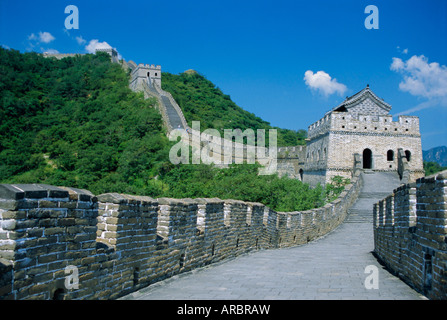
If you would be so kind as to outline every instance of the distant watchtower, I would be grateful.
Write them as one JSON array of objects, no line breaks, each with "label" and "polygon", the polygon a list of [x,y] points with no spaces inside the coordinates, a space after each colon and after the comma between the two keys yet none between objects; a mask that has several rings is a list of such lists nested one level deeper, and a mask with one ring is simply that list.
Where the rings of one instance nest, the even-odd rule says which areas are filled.
[{"label": "distant watchtower", "polygon": [[151,85],[155,84],[159,87],[161,87],[161,67],[160,65],[138,64],[134,70],[132,72],[132,78],[139,78],[139,80],[143,80],[147,81],[149,85]]},{"label": "distant watchtower", "polygon": [[95,52],[104,52],[108,53],[111,57],[111,61],[114,63],[119,63],[118,54],[116,50],[112,48],[107,48],[109,49],[96,49]]}]

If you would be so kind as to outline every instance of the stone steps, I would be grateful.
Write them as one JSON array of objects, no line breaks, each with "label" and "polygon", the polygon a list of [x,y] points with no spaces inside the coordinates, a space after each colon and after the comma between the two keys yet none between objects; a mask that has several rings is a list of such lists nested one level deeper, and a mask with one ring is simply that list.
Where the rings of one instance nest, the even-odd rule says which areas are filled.
[{"label": "stone steps", "polygon": [[177,111],[174,107],[170,101],[168,97],[162,95],[161,97],[162,101],[165,106],[166,110],[166,113],[169,119],[169,121],[173,129],[179,128],[184,129],[185,129],[182,123],[181,118]]},{"label": "stone steps", "polygon": [[348,211],[348,214],[345,220],[346,223],[373,223],[373,205],[379,201],[385,198],[392,193],[394,189],[398,187],[401,183],[398,177],[397,173],[391,172],[387,173],[383,172],[375,172],[371,170],[366,170],[363,175],[364,185],[356,201]]}]

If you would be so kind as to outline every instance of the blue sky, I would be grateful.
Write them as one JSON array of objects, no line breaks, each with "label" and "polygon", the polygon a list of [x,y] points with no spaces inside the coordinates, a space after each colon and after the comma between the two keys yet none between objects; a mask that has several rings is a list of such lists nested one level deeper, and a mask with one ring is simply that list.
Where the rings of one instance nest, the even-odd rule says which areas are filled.
[{"label": "blue sky", "polygon": [[[199,1],[195,0],[167,1],[70,0],[34,1],[0,0],[0,45],[22,51],[57,51],[61,53],[85,53],[96,45],[109,45],[117,49],[124,59],[141,63],[160,64],[163,71],[178,74],[190,68],[198,71],[214,83],[240,106],[278,127],[293,129],[304,129],[322,117],[324,113],[369,84],[372,90],[392,106],[391,115],[402,114],[420,116],[423,150],[447,144],[447,0],[403,1],[355,0],[233,1]],[[67,15],[64,11],[67,5],[76,5],[79,11],[79,29],[66,30],[64,23]],[[378,7],[379,29],[367,29],[364,22],[370,14],[364,11],[369,4]]]}]

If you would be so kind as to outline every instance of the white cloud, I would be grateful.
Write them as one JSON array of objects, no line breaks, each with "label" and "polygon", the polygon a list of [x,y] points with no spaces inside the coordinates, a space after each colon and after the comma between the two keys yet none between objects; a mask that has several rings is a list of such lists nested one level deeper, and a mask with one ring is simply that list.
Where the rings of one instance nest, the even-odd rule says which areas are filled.
[{"label": "white cloud", "polygon": [[347,88],[344,84],[340,83],[334,78],[332,79],[330,75],[323,71],[319,71],[314,74],[312,70],[305,71],[304,81],[311,89],[316,90],[322,92],[326,96],[336,93],[340,94],[341,96],[346,92]]},{"label": "white cloud", "polygon": [[28,40],[37,40],[37,38],[35,34],[33,32],[32,34],[28,36]]},{"label": "white cloud", "polygon": [[[99,40],[95,39],[89,41],[89,43],[85,48],[88,53],[95,53],[97,49],[112,49],[112,47],[106,42],[99,42]],[[123,59],[122,55],[116,50],[116,48],[113,48],[114,49],[117,51],[117,57],[119,60]]]},{"label": "white cloud", "polygon": [[55,49],[48,49],[46,50],[43,48],[40,49],[45,53],[54,54],[59,54],[59,51]]},{"label": "white cloud", "polygon": [[30,50],[28,51],[34,50],[35,47],[43,43],[49,43],[56,39],[55,38],[55,37],[48,32],[39,32],[37,36],[35,33],[32,33],[27,37],[28,43],[26,50]]},{"label": "white cloud", "polygon": [[429,101],[425,101],[417,105],[416,106],[400,112],[394,115],[397,116],[404,115],[408,115],[413,113],[419,111],[429,108],[430,108],[439,104],[439,102],[435,100],[427,100]]},{"label": "white cloud", "polygon": [[406,48],[402,50],[401,50],[400,46],[397,46],[396,48],[399,53],[408,54],[408,48]]},{"label": "white cloud", "polygon": [[86,40],[81,37],[83,36],[78,36],[77,38],[76,36],[76,40],[80,46],[81,45],[82,45],[86,43]]},{"label": "white cloud", "polygon": [[394,58],[392,63],[390,69],[399,73],[403,76],[403,81],[400,82],[399,86],[400,90],[408,92],[413,95],[430,99],[436,98],[440,98],[447,101],[447,67],[436,62],[429,63],[427,58],[422,55],[418,56],[414,55],[405,62],[399,58]]},{"label": "white cloud", "polygon": [[404,61],[403,63],[402,59],[393,57],[392,59],[393,61],[390,67],[390,69],[394,71],[398,71],[398,70],[403,68],[404,66]]},{"label": "white cloud", "polygon": [[[55,37],[48,32],[39,32],[39,41],[43,43],[49,43],[56,39],[55,38]],[[33,33],[32,35],[34,35]]]},{"label": "white cloud", "polygon": [[84,48],[86,49],[88,53],[95,53],[97,49],[111,49],[112,47],[106,42],[99,42],[99,40],[95,39],[94,39],[89,42],[89,44]]}]

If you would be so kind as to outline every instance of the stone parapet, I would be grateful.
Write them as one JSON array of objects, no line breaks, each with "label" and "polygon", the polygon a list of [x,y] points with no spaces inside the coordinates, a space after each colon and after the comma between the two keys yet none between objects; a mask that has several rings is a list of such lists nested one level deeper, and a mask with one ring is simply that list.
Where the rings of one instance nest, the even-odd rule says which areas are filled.
[{"label": "stone parapet", "polygon": [[[298,212],[277,212],[260,203],[215,199],[154,199],[147,197],[109,193],[96,196],[85,190],[44,185],[16,185],[0,184],[0,299],[114,299],[174,275],[256,250],[286,247],[304,244],[328,233],[344,221],[349,207],[356,199],[362,184],[362,177],[358,172],[348,187],[337,200],[321,208]],[[71,280],[78,279],[77,286]]]},{"label": "stone parapet", "polygon": [[427,177],[417,179],[416,183],[407,184],[395,189],[393,194],[374,205],[374,225],[375,253],[386,265],[392,271],[417,290],[432,299],[447,299],[447,170],[443,172]]}]

